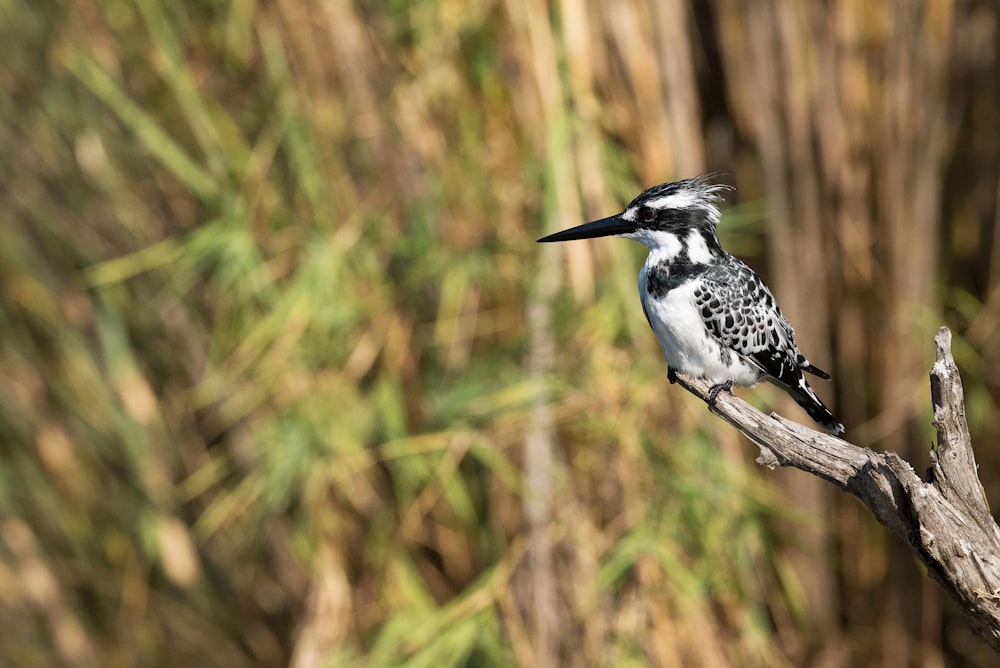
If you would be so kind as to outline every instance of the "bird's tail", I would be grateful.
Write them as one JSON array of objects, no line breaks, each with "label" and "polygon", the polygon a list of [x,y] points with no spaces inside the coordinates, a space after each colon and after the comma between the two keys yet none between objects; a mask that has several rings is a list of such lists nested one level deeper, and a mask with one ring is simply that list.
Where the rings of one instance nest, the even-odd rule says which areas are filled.
[{"label": "bird's tail", "polygon": [[800,407],[801,406],[814,421],[835,436],[844,433],[844,427],[818,397],[803,377],[799,374],[798,383],[794,386],[783,386]]}]

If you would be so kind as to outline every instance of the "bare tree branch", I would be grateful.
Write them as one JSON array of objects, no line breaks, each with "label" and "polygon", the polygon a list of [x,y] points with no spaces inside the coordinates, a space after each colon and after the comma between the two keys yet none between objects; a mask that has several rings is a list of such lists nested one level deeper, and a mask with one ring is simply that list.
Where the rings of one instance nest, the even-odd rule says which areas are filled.
[{"label": "bare tree branch", "polygon": [[[937,447],[930,452],[931,464],[925,481],[916,474],[911,465],[894,452],[877,453],[772,414],[766,415],[733,395],[722,392],[710,410],[734,426],[760,448],[759,464],[770,467],[791,466],[825,479],[860,499],[883,525],[905,540],[926,566],[929,574],[968,616],[973,627],[1000,654],[1000,529],[992,517],[979,478],[965,414],[963,385],[951,353],[951,332],[943,326],[936,335],[937,359],[930,374],[934,421],[938,434]],[[710,384],[683,374],[677,374],[679,384],[703,400],[708,401]]]}]

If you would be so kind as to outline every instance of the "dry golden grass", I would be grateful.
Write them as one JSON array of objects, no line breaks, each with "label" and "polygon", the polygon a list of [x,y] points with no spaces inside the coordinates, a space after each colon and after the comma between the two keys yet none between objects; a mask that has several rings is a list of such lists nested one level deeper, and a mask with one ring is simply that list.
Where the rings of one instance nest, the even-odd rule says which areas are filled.
[{"label": "dry golden grass", "polygon": [[[926,375],[937,325],[952,324],[975,436],[985,446],[1000,432],[995,406],[1000,309],[998,13],[990,3],[817,3],[495,1],[202,3],[1,0],[0,10],[0,555],[0,658],[12,665],[611,665],[712,666],[990,665],[993,658],[904,554],[856,505],[790,472],[756,471],[752,449],[667,379],[634,293],[641,250],[620,242],[536,246],[537,236],[616,210],[643,186],[712,169],[728,172],[741,190],[722,230],[726,244],[767,274],[809,355],[836,376],[826,389],[855,442],[901,449],[916,462],[930,437]],[[981,445],[983,483],[995,499],[1000,461]],[[798,416],[767,389],[743,395]]]}]

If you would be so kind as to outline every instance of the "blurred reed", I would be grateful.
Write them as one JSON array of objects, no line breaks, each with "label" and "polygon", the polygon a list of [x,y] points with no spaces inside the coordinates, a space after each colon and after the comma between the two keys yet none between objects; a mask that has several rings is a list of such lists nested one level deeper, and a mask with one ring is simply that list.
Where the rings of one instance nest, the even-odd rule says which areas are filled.
[{"label": "blurred reed", "polygon": [[[757,471],[746,443],[669,383],[634,294],[641,249],[619,242],[536,247],[539,235],[617,210],[643,186],[711,169],[729,173],[741,190],[723,222],[724,242],[768,276],[810,357],[836,375],[825,391],[859,444],[900,449],[919,465],[932,435],[926,376],[932,357],[931,334],[942,321],[954,327],[975,440],[986,445],[998,436],[996,358],[1000,333],[998,10],[990,2],[785,3],[497,0],[369,3],[338,1],[198,3],[0,0],[0,435],[0,658],[13,665],[640,665],[685,666],[991,665],[993,658],[910,559],[854,504],[793,472]],[[998,458],[983,446],[978,453],[987,494],[1000,495]],[[780,397],[763,389],[742,395],[775,408]]]}]

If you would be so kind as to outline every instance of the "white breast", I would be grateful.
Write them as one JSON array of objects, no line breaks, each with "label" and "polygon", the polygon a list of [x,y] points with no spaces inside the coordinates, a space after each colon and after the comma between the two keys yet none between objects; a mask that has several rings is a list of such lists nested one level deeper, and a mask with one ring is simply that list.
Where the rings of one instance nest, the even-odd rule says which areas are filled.
[{"label": "white breast", "polygon": [[659,342],[665,358],[670,368],[705,379],[714,384],[723,383],[730,379],[737,385],[749,386],[757,383],[762,375],[759,369],[748,362],[735,351],[723,350],[717,339],[709,332],[696,305],[693,293],[697,286],[697,280],[693,280],[669,291],[660,298],[651,295],[646,288],[647,269],[645,265],[639,274],[639,289],[644,308]]}]

